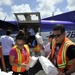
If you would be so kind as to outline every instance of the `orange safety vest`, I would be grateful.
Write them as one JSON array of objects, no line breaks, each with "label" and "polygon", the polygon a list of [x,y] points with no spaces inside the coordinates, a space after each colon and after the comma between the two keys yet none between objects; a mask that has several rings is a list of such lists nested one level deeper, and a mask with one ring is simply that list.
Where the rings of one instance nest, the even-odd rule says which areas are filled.
[{"label": "orange safety vest", "polygon": [[40,48],[39,45],[36,45],[33,49],[34,52],[40,52]]},{"label": "orange safety vest", "polygon": [[[26,57],[17,47],[18,46],[13,47],[14,50],[16,50],[18,58],[13,61],[18,64],[19,64],[23,63],[28,64],[30,58],[30,54],[28,45],[24,45],[24,47],[26,51],[27,55],[26,53]],[[26,71],[26,69],[21,67],[13,66],[12,65],[12,70],[15,72],[22,72]]]},{"label": "orange safety vest", "polygon": [[[70,45],[75,45],[74,43],[67,38],[65,37],[64,41],[61,46],[57,54],[57,58],[56,56],[57,62],[56,60],[58,68],[58,69],[62,71],[63,73],[64,69],[68,69],[67,70],[72,66],[72,62],[70,61],[69,60],[67,56],[66,55],[67,50]],[[52,50],[51,57],[51,61],[54,62],[54,56],[56,44],[55,40],[53,38],[52,45]]]}]

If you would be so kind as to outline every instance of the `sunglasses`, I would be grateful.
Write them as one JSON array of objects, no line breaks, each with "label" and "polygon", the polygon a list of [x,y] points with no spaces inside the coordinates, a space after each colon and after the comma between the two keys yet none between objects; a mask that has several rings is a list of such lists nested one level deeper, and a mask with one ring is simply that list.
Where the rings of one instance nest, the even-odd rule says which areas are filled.
[{"label": "sunglasses", "polygon": [[57,38],[60,37],[61,34],[54,35],[53,33],[53,37]]}]

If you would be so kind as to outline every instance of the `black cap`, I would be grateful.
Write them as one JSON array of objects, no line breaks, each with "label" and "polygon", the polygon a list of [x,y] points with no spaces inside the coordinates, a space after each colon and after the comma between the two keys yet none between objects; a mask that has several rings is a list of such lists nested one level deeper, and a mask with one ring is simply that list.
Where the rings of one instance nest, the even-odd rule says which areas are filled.
[{"label": "black cap", "polygon": [[53,37],[52,33],[51,35],[47,36],[49,38],[53,38]]}]

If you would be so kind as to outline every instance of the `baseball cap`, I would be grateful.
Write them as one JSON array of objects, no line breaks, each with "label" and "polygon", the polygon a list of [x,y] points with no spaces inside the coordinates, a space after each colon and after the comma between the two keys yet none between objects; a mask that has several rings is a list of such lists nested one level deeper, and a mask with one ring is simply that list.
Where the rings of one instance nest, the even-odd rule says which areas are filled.
[{"label": "baseball cap", "polygon": [[51,35],[47,36],[49,38],[53,38],[53,37],[52,33]]},{"label": "baseball cap", "polygon": [[46,37],[50,38],[53,38],[53,34],[51,33],[48,33],[50,34]]}]

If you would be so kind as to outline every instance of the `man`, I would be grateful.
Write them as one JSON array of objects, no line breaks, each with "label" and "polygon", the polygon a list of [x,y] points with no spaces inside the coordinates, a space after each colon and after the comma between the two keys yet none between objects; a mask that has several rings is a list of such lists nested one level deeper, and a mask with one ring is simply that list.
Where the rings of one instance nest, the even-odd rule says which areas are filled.
[{"label": "man", "polygon": [[28,28],[28,32],[30,32],[30,36],[35,36],[35,32],[33,28],[30,26]]},{"label": "man", "polygon": [[53,38],[54,38],[52,42],[52,46],[51,57],[50,59],[54,65],[58,68],[58,74],[56,75],[71,75],[74,71],[75,73],[75,44],[70,40],[66,37],[65,30],[64,26],[60,24],[58,24],[54,26],[53,29]]},{"label": "man", "polygon": [[30,38],[29,41],[32,46],[32,44],[35,38],[35,34],[36,34],[33,28],[29,25],[27,30],[29,33]]},{"label": "man", "polygon": [[12,45],[13,47],[15,43],[14,40],[10,35],[11,34],[11,30],[7,30],[6,33],[6,35],[1,36],[0,41],[2,47],[2,51],[4,56],[5,63],[8,70],[10,68],[9,61],[9,53],[12,47]]}]

